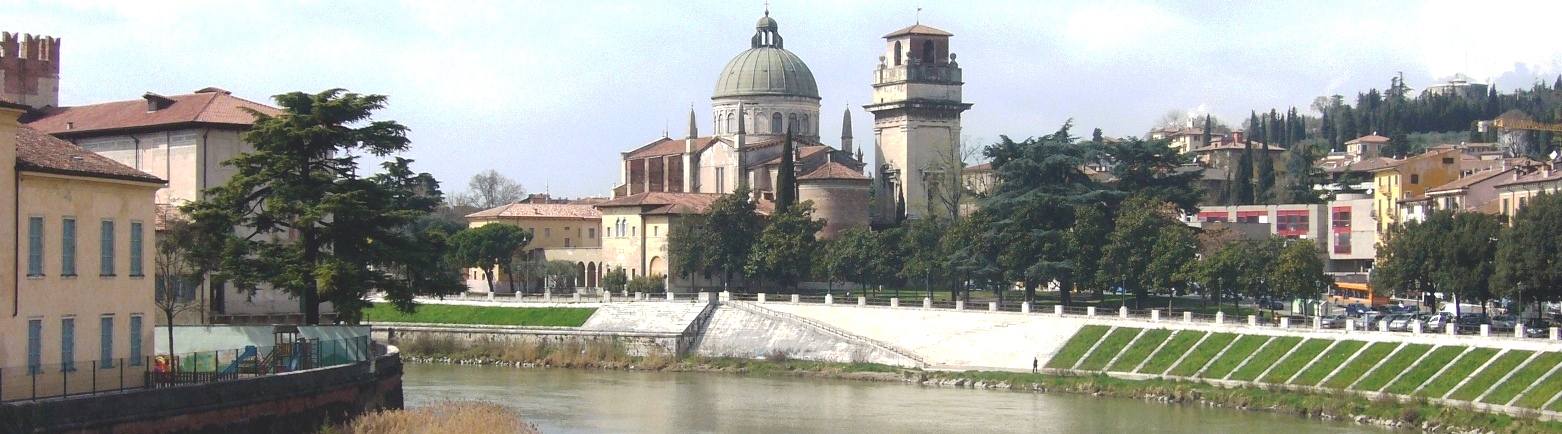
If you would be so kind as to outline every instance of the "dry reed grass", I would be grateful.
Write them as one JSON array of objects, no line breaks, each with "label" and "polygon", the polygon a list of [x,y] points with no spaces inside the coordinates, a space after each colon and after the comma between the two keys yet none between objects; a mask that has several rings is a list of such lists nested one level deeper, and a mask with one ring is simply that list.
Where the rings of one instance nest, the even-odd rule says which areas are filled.
[{"label": "dry reed grass", "polygon": [[362,416],[342,429],[342,434],[441,434],[504,433],[541,434],[535,426],[525,422],[519,414],[503,406],[489,402],[445,402],[430,407],[376,412]]}]

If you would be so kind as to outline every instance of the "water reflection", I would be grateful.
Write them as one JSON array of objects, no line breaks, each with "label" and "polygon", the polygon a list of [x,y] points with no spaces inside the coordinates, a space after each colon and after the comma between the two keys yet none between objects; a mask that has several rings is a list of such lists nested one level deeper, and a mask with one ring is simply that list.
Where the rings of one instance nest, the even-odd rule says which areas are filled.
[{"label": "water reflection", "polygon": [[404,379],[406,405],[416,407],[443,400],[489,400],[513,407],[548,434],[603,433],[809,433],[818,432],[867,433],[1036,433],[1249,434],[1257,432],[1310,433],[1383,433],[1379,428],[1301,419],[1292,416],[1073,395],[923,387],[914,385],[782,377],[753,377],[717,374],[598,371],[557,369],[524,369],[472,366],[407,364]]}]

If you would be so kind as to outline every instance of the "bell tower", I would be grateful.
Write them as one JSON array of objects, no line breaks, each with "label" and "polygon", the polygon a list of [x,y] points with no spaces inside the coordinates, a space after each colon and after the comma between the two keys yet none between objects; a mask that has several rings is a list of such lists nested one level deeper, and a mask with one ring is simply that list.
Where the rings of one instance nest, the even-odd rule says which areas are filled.
[{"label": "bell tower", "polygon": [[962,73],[949,46],[951,33],[917,23],[886,35],[887,50],[874,72],[872,103],[864,106],[874,117],[875,182],[873,186],[876,202],[872,213],[875,223],[892,223],[904,218],[922,218],[932,213],[947,214],[946,208],[939,203],[948,188],[960,188],[959,184],[959,171],[960,115],[972,105],[962,101]]}]

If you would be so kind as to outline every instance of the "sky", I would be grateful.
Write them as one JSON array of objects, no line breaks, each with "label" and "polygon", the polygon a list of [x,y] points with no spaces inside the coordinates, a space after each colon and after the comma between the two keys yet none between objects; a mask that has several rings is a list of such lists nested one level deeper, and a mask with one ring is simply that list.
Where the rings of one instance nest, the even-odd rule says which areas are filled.
[{"label": "sky", "polygon": [[[766,6],[764,0],[610,1],[165,1],[13,0],[0,3],[0,30],[61,37],[61,104],[68,106],[138,98],[147,91],[173,96],[213,85],[248,99],[269,103],[270,96],[293,91],[317,92],[332,88],[389,96],[389,104],[375,118],[395,120],[411,128],[413,169],[434,174],[448,193],[464,190],[471,175],[491,168],[522,183],[529,191],[571,197],[608,195],[619,179],[619,155],[664,135],[683,138],[691,105],[707,135],[711,131],[710,100],[718,73],[731,58],[745,49]],[[964,99],[974,107],[962,116],[964,141],[977,148],[1005,135],[1016,139],[1049,134],[1072,118],[1075,135],[1088,137],[1094,127],[1113,137],[1142,136],[1172,110],[1211,114],[1235,126],[1252,111],[1295,106],[1306,112],[1316,96],[1384,89],[1397,73],[1418,90],[1461,73],[1506,91],[1562,75],[1562,46],[1553,30],[1562,2],[1542,1],[1249,1],[916,1],[770,0],[769,8],[789,49],[806,61],[820,86],[823,142],[837,144],[843,110],[850,109],[858,145],[870,144],[872,116],[860,107],[871,98],[871,72],[885,49],[882,35],[917,22],[952,32],[951,48],[965,72]]]}]

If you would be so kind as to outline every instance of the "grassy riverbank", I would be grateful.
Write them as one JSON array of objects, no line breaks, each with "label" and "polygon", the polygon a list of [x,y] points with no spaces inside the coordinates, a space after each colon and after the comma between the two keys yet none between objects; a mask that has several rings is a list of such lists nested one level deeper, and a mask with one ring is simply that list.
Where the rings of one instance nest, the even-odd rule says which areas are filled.
[{"label": "grassy riverbank", "polygon": [[445,402],[430,407],[409,409],[382,411],[366,414],[344,425],[322,427],[316,434],[460,434],[490,432],[529,434],[540,434],[536,427],[528,423],[515,411],[494,403],[486,402]]},{"label": "grassy riverbank", "polygon": [[610,341],[551,345],[531,343],[506,344],[489,340],[461,348],[453,339],[422,337],[398,344],[411,361],[434,361],[538,367],[558,367],[695,372],[723,372],[750,375],[780,375],[884,381],[901,381],[933,386],[975,387],[1023,391],[1079,393],[1095,396],[1133,398],[1172,404],[1187,404],[1293,414],[1301,417],[1405,427],[1435,432],[1495,432],[1520,434],[1562,432],[1562,422],[1541,421],[1532,416],[1519,417],[1478,411],[1471,407],[1439,405],[1424,398],[1403,401],[1390,397],[1372,398],[1349,392],[1313,392],[1274,387],[1243,387],[1227,388],[1199,382],[1157,379],[1147,380],[1124,380],[1103,375],[1077,376],[1002,372],[933,372],[862,363],[829,363],[793,360],[780,353],[761,359],[693,357],[678,358],[668,354],[654,354],[643,357],[629,357],[620,345]]},{"label": "grassy riverbank", "polygon": [[580,327],[595,312],[596,308],[566,308],[562,307],[526,308],[434,304],[419,304],[415,313],[409,314],[399,312],[390,303],[378,303],[363,312],[365,320],[373,322],[391,322],[490,325]]}]

